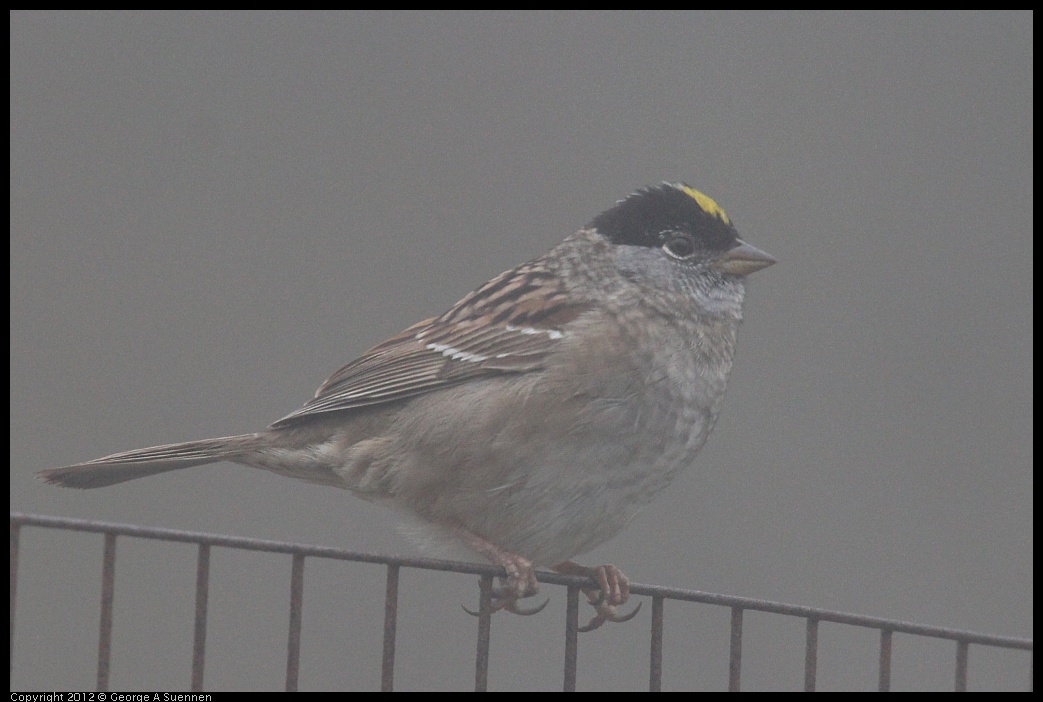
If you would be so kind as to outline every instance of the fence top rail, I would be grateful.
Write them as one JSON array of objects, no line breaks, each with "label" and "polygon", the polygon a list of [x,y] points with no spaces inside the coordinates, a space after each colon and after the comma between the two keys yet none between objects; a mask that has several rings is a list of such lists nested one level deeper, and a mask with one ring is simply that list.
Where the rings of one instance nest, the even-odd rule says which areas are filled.
[{"label": "fence top rail", "polygon": [[[325,546],[240,537],[218,534],[16,512],[10,512],[11,528],[28,526],[95,533],[277,553],[479,575],[505,576],[503,568],[491,565],[420,557],[400,557]],[[631,583],[630,589],[632,594],[766,612],[815,620],[1011,649],[1033,650],[1033,639],[992,635],[973,631],[925,625],[901,620],[877,617],[745,597],[678,588]],[[584,577],[539,571],[536,578],[541,582],[567,586],[590,587],[593,581]]]}]

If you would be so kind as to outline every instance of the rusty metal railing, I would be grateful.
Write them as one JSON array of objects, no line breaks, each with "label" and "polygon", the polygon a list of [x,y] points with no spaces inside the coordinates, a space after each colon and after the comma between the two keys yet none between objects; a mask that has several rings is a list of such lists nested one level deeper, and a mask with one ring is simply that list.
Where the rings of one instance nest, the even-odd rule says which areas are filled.
[{"label": "rusty metal railing", "polygon": [[[96,688],[100,691],[108,690],[112,636],[116,549],[118,536],[198,545],[191,680],[192,691],[203,691],[211,549],[215,547],[286,554],[292,556],[285,689],[294,692],[298,687],[305,559],[318,558],[385,565],[386,573],[381,688],[386,691],[393,690],[400,569],[411,568],[479,575],[480,595],[475,671],[475,689],[483,692],[487,688],[493,579],[506,573],[497,566],[426,558],[403,558],[321,546],[11,512],[10,519],[11,555],[11,662],[13,667],[19,538],[22,527],[36,527],[103,534],[104,542]],[[652,598],[649,656],[649,690],[660,691],[662,684],[664,605],[666,600],[700,603],[730,608],[731,617],[728,690],[739,691],[741,680],[744,611],[758,611],[805,619],[806,625],[804,675],[804,690],[816,690],[819,623],[828,622],[879,630],[878,691],[891,690],[892,636],[897,633],[955,642],[954,690],[967,690],[969,646],[978,646],[1033,651],[1033,640],[1000,636],[736,596],[649,585],[631,584],[631,595]],[[563,690],[572,692],[576,687],[580,590],[597,586],[587,578],[540,571],[538,581],[567,587]],[[1031,690],[1031,678],[1025,688]]]}]

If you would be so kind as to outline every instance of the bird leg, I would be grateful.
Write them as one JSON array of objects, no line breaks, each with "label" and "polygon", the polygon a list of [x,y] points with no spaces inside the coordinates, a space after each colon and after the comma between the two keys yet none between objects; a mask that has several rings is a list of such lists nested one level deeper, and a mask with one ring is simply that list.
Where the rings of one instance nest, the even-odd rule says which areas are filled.
[{"label": "bird leg", "polygon": [[629,614],[621,615],[617,612],[617,606],[624,604],[628,601],[630,594],[628,577],[614,565],[608,564],[591,568],[569,561],[552,566],[553,570],[562,574],[591,577],[597,581],[599,589],[582,589],[589,602],[595,608],[596,614],[585,626],[579,628],[579,632],[587,632],[598,628],[607,621],[618,623],[629,621],[639,612],[641,603]]},{"label": "bird leg", "polygon": [[550,599],[537,606],[529,608],[520,607],[517,601],[537,594],[539,590],[534,567],[530,561],[516,554],[506,551],[485,539],[464,529],[457,528],[453,531],[469,545],[496,565],[503,567],[507,572],[507,578],[500,578],[500,586],[493,591],[493,611],[505,610],[518,615],[528,616],[536,614],[545,608]]}]

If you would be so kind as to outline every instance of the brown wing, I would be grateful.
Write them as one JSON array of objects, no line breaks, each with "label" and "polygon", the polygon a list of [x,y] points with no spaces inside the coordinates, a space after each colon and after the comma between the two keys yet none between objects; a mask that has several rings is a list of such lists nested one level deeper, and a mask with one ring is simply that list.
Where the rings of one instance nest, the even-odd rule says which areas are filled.
[{"label": "brown wing", "polygon": [[590,309],[587,305],[569,303],[560,280],[536,261],[503,273],[461,300],[442,316],[421,322],[373,348],[361,357],[334,373],[318,390],[315,397],[301,408],[271,425],[278,428],[317,415],[395,401],[474,379],[510,373],[522,373],[541,369],[545,358],[564,337],[563,325]]}]

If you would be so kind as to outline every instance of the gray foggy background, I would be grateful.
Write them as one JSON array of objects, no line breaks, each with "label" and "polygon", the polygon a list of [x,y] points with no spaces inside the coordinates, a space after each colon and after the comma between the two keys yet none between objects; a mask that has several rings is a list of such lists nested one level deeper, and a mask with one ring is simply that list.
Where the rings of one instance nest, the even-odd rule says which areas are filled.
[{"label": "gray foggy background", "polygon": [[[701,589],[1024,637],[1032,636],[1032,59],[1032,14],[503,13],[487,14],[13,13],[11,21],[11,509],[414,555],[393,514],[343,493],[224,463],[85,493],[35,483],[33,471],[136,447],[255,430],[299,407],[327,375],[385,337],[448,306],[488,278],[545,250],[638,186],[683,179],[719,201],[749,241],[778,257],[779,264],[753,276],[728,398],[714,434],[689,471],[624,533],[581,560],[618,563],[635,581]],[[102,538],[29,528],[23,532],[12,689],[85,689],[94,682]],[[187,688],[190,677],[195,547],[120,539],[111,681],[114,690]],[[206,683],[210,689],[279,689],[283,685],[290,558],[214,550]],[[378,688],[383,568],[309,560],[306,573],[301,689]],[[404,571],[396,687],[465,690],[473,684],[475,621],[459,608],[477,602],[476,577]],[[560,690],[565,590],[545,585],[552,602],[540,617],[494,617],[491,688]],[[727,681],[728,612],[719,608],[668,603],[664,684],[667,689],[722,689]],[[580,639],[580,688],[637,690],[647,685],[648,603],[634,623],[606,627]],[[750,613],[745,622],[743,682],[745,689],[798,689],[802,683],[804,622]],[[822,625],[819,689],[872,689],[877,675],[877,633]],[[893,679],[896,689],[951,688],[955,645],[896,636]],[[971,648],[970,688],[1025,688],[1031,671],[1029,655]]]}]

